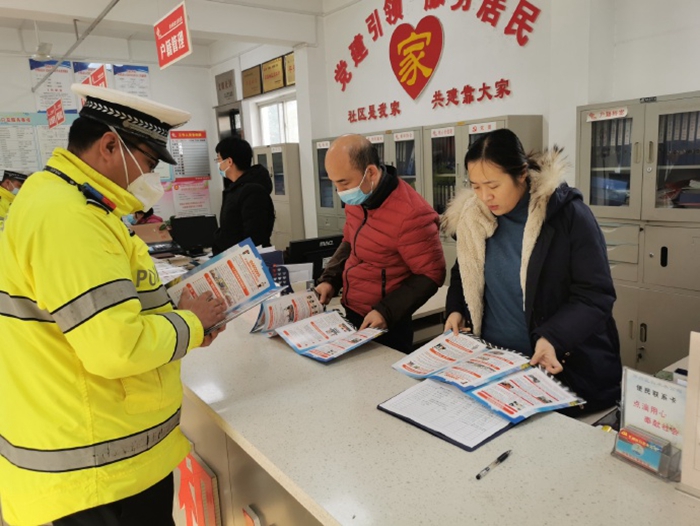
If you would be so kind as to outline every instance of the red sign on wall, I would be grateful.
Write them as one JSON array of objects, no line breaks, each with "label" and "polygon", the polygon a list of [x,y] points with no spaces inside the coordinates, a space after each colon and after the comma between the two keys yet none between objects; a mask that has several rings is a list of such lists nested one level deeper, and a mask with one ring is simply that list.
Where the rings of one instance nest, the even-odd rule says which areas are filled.
[{"label": "red sign on wall", "polygon": [[104,64],[97,69],[89,75],[90,83],[95,86],[107,87],[106,69]]},{"label": "red sign on wall", "polygon": [[185,7],[185,3],[183,2],[154,25],[154,29],[159,65],[161,70],[187,56],[192,52],[186,13]]},{"label": "red sign on wall", "polygon": [[62,100],[59,98],[56,102],[47,108],[47,117],[49,129],[53,128],[65,122],[65,115],[62,104]]},{"label": "red sign on wall", "polygon": [[425,87],[433,74],[440,58],[443,45],[443,32],[441,22],[434,16],[427,16],[420,20],[415,29],[411,24],[405,23],[398,26],[392,36],[389,50],[392,69],[398,81],[411,98],[415,100]]}]

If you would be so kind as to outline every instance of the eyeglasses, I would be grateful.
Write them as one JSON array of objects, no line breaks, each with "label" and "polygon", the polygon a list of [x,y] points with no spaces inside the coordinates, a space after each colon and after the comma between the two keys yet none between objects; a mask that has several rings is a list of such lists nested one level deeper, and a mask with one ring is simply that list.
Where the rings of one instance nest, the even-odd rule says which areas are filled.
[{"label": "eyeglasses", "polygon": [[140,152],[150,160],[153,164],[151,168],[151,171],[155,170],[158,165],[160,161],[159,159],[143,149],[133,142],[128,140],[124,140],[124,142],[128,147],[134,148]]}]

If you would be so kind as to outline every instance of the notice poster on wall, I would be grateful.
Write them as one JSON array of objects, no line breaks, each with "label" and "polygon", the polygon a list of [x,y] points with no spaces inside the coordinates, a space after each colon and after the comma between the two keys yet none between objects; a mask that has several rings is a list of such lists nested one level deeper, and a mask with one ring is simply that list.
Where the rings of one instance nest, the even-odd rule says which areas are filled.
[{"label": "notice poster on wall", "polygon": [[148,66],[126,65],[114,65],[113,70],[114,88],[120,91],[143,97],[150,98],[150,75]]},{"label": "notice poster on wall", "polygon": [[210,178],[207,176],[203,177],[180,178],[173,181],[173,195],[175,214],[178,216],[190,216],[211,214],[209,187]]},{"label": "notice poster on wall", "polygon": [[[70,88],[73,81],[73,70],[70,61],[63,61],[55,71],[34,93],[37,111],[44,112],[60,98],[62,101],[64,111],[68,113],[77,111],[77,102]],[[54,60],[52,61],[37,61],[29,58],[32,86],[34,86],[43,79],[46,75],[58,62]]]},{"label": "notice poster on wall", "polygon": [[153,205],[155,215],[159,216],[164,220],[168,220],[171,216],[175,215],[175,207],[174,207],[172,167],[168,163],[160,162],[154,171],[159,175],[161,184],[165,193],[154,207]]},{"label": "notice poster on wall", "polygon": [[0,169],[8,169],[28,173],[32,173],[43,168],[55,147],[66,147],[70,124],[77,118],[76,114],[65,115],[65,124],[49,129],[46,113],[0,113]]},{"label": "notice poster on wall", "polygon": [[58,126],[51,128],[47,126],[40,125],[36,127],[40,157],[43,162],[49,159],[54,149],[59,147],[62,148],[66,148],[68,143],[69,126]]},{"label": "notice poster on wall", "polygon": [[38,170],[37,145],[34,129],[29,125],[0,125],[0,168],[13,170],[24,173],[31,173]]},{"label": "notice poster on wall", "polygon": [[210,169],[208,145],[205,131],[170,131],[170,150],[177,164],[174,168],[174,179],[210,176]]},{"label": "notice poster on wall", "polygon": [[176,214],[174,201],[173,182],[171,181],[161,181],[161,185],[163,186],[164,193],[160,200],[153,206],[154,214],[160,217],[165,221]]},{"label": "notice poster on wall", "polygon": [[113,70],[112,65],[99,63],[77,62],[73,62],[74,80],[75,83],[85,83],[112,88],[114,87]]}]

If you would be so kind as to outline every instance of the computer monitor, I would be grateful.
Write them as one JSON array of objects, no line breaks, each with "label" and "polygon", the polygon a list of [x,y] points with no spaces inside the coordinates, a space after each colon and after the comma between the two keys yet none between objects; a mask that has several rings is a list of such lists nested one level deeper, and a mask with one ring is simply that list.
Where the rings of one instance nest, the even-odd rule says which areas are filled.
[{"label": "computer monitor", "polygon": [[316,279],[320,276],[328,261],[333,255],[342,242],[343,236],[341,235],[291,241],[287,250],[287,256],[284,263],[313,263],[313,278]]},{"label": "computer monitor", "polygon": [[183,252],[191,256],[201,255],[204,253],[204,249],[212,246],[214,241],[214,235],[218,227],[217,220],[215,215],[203,215],[197,216],[171,217],[171,235],[173,239],[181,248]]}]

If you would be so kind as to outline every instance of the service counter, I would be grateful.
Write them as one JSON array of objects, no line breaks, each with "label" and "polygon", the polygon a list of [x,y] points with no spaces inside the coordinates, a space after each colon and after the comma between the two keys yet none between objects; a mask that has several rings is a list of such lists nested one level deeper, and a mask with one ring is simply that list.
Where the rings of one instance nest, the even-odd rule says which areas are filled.
[{"label": "service counter", "polygon": [[[390,368],[402,354],[377,344],[369,344],[325,365],[296,354],[283,341],[249,333],[256,313],[252,311],[233,321],[209,348],[193,351],[183,360],[182,375],[185,392],[182,428],[195,445],[197,452],[218,476],[223,525],[244,526],[241,507],[248,506],[259,514],[263,526],[334,524],[367,526],[458,524],[584,525],[626,523],[641,525],[698,525],[700,501],[677,491],[673,485],[610,456],[615,435],[558,414],[538,415],[469,453],[376,409],[377,405],[416,382]],[[479,482],[474,476],[504,451],[511,449],[513,455]]]}]

